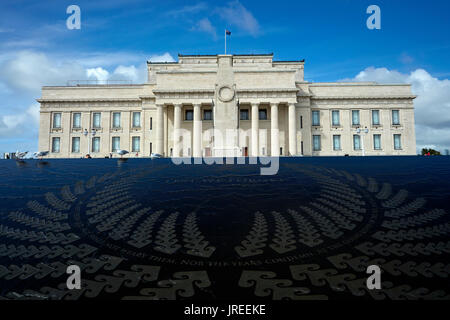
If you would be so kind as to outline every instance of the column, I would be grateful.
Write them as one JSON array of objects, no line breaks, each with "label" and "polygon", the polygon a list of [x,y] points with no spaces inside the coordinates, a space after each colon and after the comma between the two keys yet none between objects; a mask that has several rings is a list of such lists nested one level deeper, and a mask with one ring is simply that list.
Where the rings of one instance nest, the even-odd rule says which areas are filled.
[{"label": "column", "polygon": [[278,114],[278,104],[272,103],[271,104],[271,154],[273,157],[277,157],[280,155],[279,144],[279,135]]},{"label": "column", "polygon": [[155,153],[162,155],[164,154],[164,105],[156,105],[157,112],[156,115],[156,141]]},{"label": "column", "polygon": [[202,131],[201,110],[201,105],[199,104],[195,104],[194,107],[193,128],[193,157],[197,158],[201,158],[202,156],[201,144],[202,140]]},{"label": "column", "polygon": [[180,140],[181,134],[181,112],[182,106],[181,104],[177,104],[175,105],[174,106],[174,138],[173,153],[173,157],[178,157],[180,156],[181,144]]},{"label": "column", "polygon": [[258,144],[259,138],[259,104],[255,103],[251,103],[251,118],[252,116],[251,125],[251,132],[252,144],[251,142],[252,147],[251,154],[253,157],[257,157],[259,154],[259,142]]},{"label": "column", "polygon": [[291,103],[290,103],[288,107],[289,129],[288,127],[289,133],[289,153],[292,157],[293,156],[297,155],[297,148],[296,143],[297,145],[296,136],[296,125],[297,121],[296,116],[296,109],[295,104]]}]

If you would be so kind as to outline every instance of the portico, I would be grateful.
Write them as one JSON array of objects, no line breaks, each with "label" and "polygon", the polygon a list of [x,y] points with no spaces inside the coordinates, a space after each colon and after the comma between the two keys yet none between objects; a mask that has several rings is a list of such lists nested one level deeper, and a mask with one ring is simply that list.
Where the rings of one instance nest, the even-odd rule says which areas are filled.
[{"label": "portico", "polygon": [[[245,150],[250,152],[246,155],[257,156],[268,156],[297,155],[296,132],[296,121],[290,121],[288,126],[287,143],[280,147],[279,110],[283,110],[282,115],[295,116],[295,104],[290,104],[283,102],[260,103],[250,102],[244,102],[240,105],[238,126],[236,131],[237,135],[233,137],[233,130],[222,136],[220,132],[214,129],[214,118],[205,121],[203,111],[210,110],[214,115],[214,106],[210,103],[197,103],[188,102],[173,104],[157,104],[157,115],[155,123],[156,131],[156,147],[155,152],[168,156],[177,157],[185,157],[189,156],[198,157],[212,156],[215,154],[207,152],[214,150],[214,142],[223,141],[219,145],[231,148],[235,147],[233,138],[237,138],[238,153],[234,156],[245,156]],[[173,130],[172,141],[164,141],[164,134],[166,130]],[[241,117],[241,111],[252,110],[248,121]],[[193,120],[186,119],[186,115],[192,109]],[[173,118],[173,123],[164,120]],[[247,122],[251,122],[249,131],[248,126]]]}]

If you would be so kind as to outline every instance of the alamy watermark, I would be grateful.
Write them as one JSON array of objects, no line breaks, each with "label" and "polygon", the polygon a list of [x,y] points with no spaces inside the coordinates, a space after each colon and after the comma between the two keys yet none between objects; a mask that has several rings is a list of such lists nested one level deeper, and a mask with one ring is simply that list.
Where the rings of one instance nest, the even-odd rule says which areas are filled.
[{"label": "alamy watermark", "polygon": [[[258,135],[260,149],[256,150],[252,150],[252,156],[248,152],[248,147],[239,147],[239,141],[250,141],[249,133],[246,131],[233,129],[225,130],[225,137],[220,130],[210,129],[203,131],[202,140],[197,147],[201,154],[196,154],[192,147],[191,141],[192,131],[184,129],[174,129],[174,145],[170,152],[171,161],[176,165],[198,165],[202,164],[211,165],[218,164],[257,165],[261,165],[260,172],[261,175],[277,175],[279,168],[279,156],[266,154],[268,150],[267,130],[263,129],[259,130]],[[206,145],[206,148],[201,148],[202,145]]]},{"label": "alamy watermark", "polygon": [[66,273],[70,275],[66,281],[66,285],[69,290],[80,290],[81,288],[81,270],[79,266],[77,265],[71,265],[67,267],[66,272]]},{"label": "alamy watermark", "polygon": [[380,30],[381,28],[381,10],[379,6],[375,5],[370,5],[367,9],[366,14],[371,14],[368,18],[366,24],[368,29],[371,30],[375,29]]},{"label": "alamy watermark", "polygon": [[67,7],[66,12],[66,13],[71,15],[67,18],[66,23],[67,29],[72,30],[77,29],[81,29],[81,10],[79,6],[77,5],[71,5]]},{"label": "alamy watermark", "polygon": [[369,290],[376,290],[374,289],[380,290],[381,288],[381,269],[379,266],[375,265],[370,265],[369,267],[368,265],[366,272],[367,274],[371,274],[368,278],[366,282],[366,285]]}]

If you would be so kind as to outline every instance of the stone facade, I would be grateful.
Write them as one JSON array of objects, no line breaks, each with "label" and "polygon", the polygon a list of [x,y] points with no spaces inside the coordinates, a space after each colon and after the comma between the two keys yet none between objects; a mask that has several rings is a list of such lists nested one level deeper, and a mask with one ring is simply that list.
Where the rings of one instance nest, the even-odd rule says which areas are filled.
[{"label": "stone facade", "polygon": [[413,96],[410,85],[363,83],[312,83],[304,81],[304,61],[273,61],[273,54],[263,55],[179,55],[178,63],[148,63],[148,80],[146,84],[132,85],[83,85],[42,87],[40,115],[39,151],[50,151],[49,157],[80,158],[88,153],[93,157],[104,157],[118,149],[130,151],[130,157],[147,157],[152,153],[159,153],[165,156],[279,156],[302,155],[311,156],[376,155],[412,155],[416,153]]}]

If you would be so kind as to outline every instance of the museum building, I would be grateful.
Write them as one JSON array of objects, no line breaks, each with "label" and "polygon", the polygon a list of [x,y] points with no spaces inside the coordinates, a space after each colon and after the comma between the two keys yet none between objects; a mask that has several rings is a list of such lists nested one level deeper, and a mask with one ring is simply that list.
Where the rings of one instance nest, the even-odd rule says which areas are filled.
[{"label": "museum building", "polygon": [[169,157],[276,156],[412,155],[416,153],[413,95],[409,84],[381,84],[373,82],[341,82],[317,83],[304,81],[304,61],[275,61],[272,54],[252,55],[179,55],[177,62],[147,62],[148,72],[147,82],[142,84],[112,83],[100,84],[78,81],[68,82],[67,86],[43,86],[40,105],[39,151],[49,151],[49,158],[78,158],[89,154],[93,157],[105,157],[119,150],[128,150],[130,157],[147,157],[154,153]]}]

